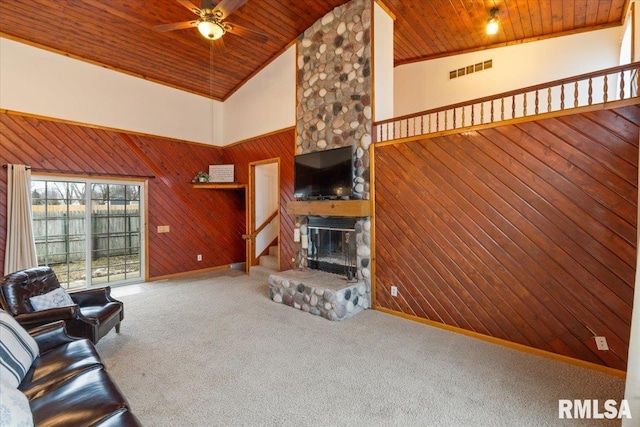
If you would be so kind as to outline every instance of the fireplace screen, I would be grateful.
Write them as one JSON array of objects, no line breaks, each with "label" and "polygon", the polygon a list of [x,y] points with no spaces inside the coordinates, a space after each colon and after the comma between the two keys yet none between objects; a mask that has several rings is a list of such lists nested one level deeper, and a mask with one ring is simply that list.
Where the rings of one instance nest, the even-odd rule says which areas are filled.
[{"label": "fireplace screen", "polygon": [[345,276],[350,279],[356,275],[356,243],[355,220],[348,218],[322,218],[310,217],[308,225],[308,240],[307,253],[308,267]]}]

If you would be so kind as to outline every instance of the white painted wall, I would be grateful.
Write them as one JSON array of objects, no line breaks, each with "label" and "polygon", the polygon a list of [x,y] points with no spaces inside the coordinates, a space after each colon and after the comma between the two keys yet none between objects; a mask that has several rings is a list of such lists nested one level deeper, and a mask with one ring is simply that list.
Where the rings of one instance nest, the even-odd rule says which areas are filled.
[{"label": "white painted wall", "polygon": [[[398,66],[395,70],[394,113],[396,117],[438,107],[508,91],[618,65],[623,26],[617,27],[499,48]],[[449,79],[449,71],[484,61],[493,59],[493,68],[453,79]]]},{"label": "white painted wall", "polygon": [[222,103],[200,96],[151,82],[145,80],[4,38],[0,38],[0,108],[15,111],[129,131],[144,133],[215,145],[222,144]]},{"label": "white painted wall", "polygon": [[394,117],[394,107],[393,103],[394,95],[394,56],[393,49],[394,37],[393,33],[394,27],[394,21],[378,3],[374,1],[374,23],[373,27],[374,32],[373,36],[374,62],[373,70],[374,88],[374,122]]},{"label": "white painted wall", "polygon": [[[9,40],[0,37],[0,108],[78,122],[222,146],[295,125],[295,45],[288,49],[244,85],[223,104],[209,99]],[[374,37],[375,48],[376,120],[397,116],[617,65],[622,27],[602,30],[400,66],[391,73],[392,37],[385,37],[393,28],[392,19],[375,3],[376,33]],[[493,58],[493,68],[449,81],[448,71]],[[597,61],[593,61],[593,52],[598,52]]]},{"label": "white painted wall", "polygon": [[296,69],[295,65],[296,47],[293,45],[247,82],[235,93],[224,101],[224,145],[228,144],[289,127],[294,126],[296,122],[295,114],[296,104],[295,92],[296,88]]},{"label": "white painted wall", "polygon": [[[279,208],[280,199],[278,177],[278,162],[263,164],[255,166],[255,222],[257,227],[267,220],[271,214]],[[278,235],[278,222],[276,218],[256,236],[254,257],[262,253]]]}]

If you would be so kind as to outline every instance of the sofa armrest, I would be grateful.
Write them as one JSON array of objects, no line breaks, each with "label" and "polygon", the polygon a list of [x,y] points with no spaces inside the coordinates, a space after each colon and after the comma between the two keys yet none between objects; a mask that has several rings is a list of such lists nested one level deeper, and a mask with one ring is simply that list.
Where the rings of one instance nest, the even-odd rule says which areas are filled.
[{"label": "sofa armrest", "polygon": [[16,321],[22,325],[28,328],[30,325],[37,326],[59,320],[72,319],[77,319],[80,315],[80,310],[77,304],[71,306],[59,307],[50,309],[20,314],[15,317]]},{"label": "sofa armrest", "polygon": [[110,292],[111,290],[109,286],[100,288],[90,289],[72,292],[69,293],[74,302],[80,306],[104,305],[110,302],[120,302],[110,297]]},{"label": "sofa armrest", "polygon": [[37,327],[27,332],[34,338],[39,347],[40,355],[52,349],[60,346],[64,344],[78,340],[83,338],[73,337],[67,334],[64,321],[59,321],[51,323]]}]

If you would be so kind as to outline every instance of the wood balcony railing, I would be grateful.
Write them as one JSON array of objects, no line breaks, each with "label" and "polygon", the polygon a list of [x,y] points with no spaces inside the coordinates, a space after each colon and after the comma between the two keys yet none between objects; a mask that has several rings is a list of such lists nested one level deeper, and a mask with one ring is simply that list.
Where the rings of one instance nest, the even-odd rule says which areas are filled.
[{"label": "wood balcony railing", "polygon": [[574,109],[599,105],[638,98],[638,70],[640,62],[629,64],[558,80],[486,97],[411,114],[374,123],[374,142],[410,139],[462,131],[468,128],[497,123],[509,120],[529,118],[548,113],[567,112]]}]

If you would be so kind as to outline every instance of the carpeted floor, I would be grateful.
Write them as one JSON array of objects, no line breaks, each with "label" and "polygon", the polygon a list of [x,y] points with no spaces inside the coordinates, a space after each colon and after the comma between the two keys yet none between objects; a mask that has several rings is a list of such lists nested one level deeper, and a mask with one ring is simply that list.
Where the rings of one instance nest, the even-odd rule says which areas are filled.
[{"label": "carpeted floor", "polygon": [[98,343],[97,347],[109,370],[144,426],[557,426],[620,425],[617,420],[558,420],[558,399],[622,399],[625,384],[622,379],[514,350],[372,310],[368,310],[342,322],[333,322],[269,301],[267,284],[232,270],[113,289],[114,295],[125,303],[125,317],[120,334],[110,333]]}]

